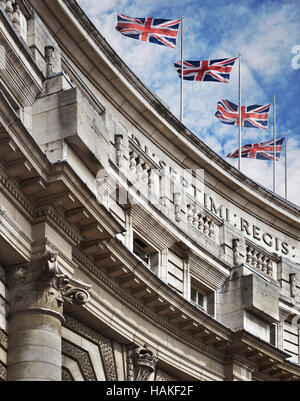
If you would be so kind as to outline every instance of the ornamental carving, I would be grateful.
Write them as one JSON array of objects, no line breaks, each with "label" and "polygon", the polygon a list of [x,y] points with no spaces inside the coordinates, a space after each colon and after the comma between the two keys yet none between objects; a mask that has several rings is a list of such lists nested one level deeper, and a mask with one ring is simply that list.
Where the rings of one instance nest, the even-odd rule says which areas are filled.
[{"label": "ornamental carving", "polygon": [[49,252],[45,257],[41,259],[24,266],[18,266],[8,271],[8,285],[11,290],[11,313],[18,312],[27,309],[45,309],[62,314],[63,310],[63,305],[65,301],[78,305],[83,305],[90,299],[89,290],[91,286],[76,280],[62,273],[58,267],[57,256],[57,252]]},{"label": "ornamental carving", "polygon": [[85,381],[97,381],[97,380],[93,366],[88,352],[72,343],[64,339],[62,341],[62,353],[68,357],[76,361],[80,370]]},{"label": "ornamental carving", "polygon": [[146,345],[143,346],[145,347],[141,347],[130,349],[128,355],[128,381],[149,381],[151,375],[155,370],[158,359],[155,353]]},{"label": "ornamental carving", "polygon": [[68,368],[62,367],[62,382],[73,382],[75,381],[71,373]]},{"label": "ornamental carving", "polygon": [[7,369],[5,365],[0,361],[0,381],[7,381]]},{"label": "ornamental carving", "polygon": [[8,337],[6,333],[2,330],[0,328],[0,346],[3,350],[7,351],[8,349]]},{"label": "ornamental carving", "polygon": [[65,315],[65,319],[64,326],[90,341],[97,344],[99,347],[101,355],[103,362],[105,373],[107,381],[117,381],[117,374],[113,349],[112,341],[79,321],[71,317],[72,316]]}]

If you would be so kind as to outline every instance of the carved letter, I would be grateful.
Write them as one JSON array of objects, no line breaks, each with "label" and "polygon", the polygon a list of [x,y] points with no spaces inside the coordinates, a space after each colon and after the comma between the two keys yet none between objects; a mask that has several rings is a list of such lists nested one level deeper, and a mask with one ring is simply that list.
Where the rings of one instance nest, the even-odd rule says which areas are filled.
[{"label": "carved letter", "polygon": [[256,226],[253,226],[253,237],[258,240],[260,241],[261,239],[259,235],[260,228]]},{"label": "carved letter", "polygon": [[249,235],[251,235],[249,228],[249,224],[245,219],[241,218],[241,231],[247,231],[245,232]]},{"label": "carved letter", "polygon": [[[271,235],[267,233],[264,233],[262,237],[262,238],[264,242],[267,246],[272,247],[273,243],[273,239]],[[267,238],[268,236],[269,240]]]}]

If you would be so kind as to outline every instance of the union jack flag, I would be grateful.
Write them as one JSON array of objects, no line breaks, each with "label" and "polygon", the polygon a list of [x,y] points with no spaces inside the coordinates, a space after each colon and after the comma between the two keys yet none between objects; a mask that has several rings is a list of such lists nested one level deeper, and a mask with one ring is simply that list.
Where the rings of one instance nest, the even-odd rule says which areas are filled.
[{"label": "union jack flag", "polygon": [[[230,76],[231,71],[237,58],[231,58],[215,59],[203,61],[183,61],[183,79],[187,80],[196,81],[207,81],[227,83],[229,82]],[[174,64],[180,76],[181,76],[181,68],[182,64],[180,60]]]},{"label": "union jack flag", "polygon": [[118,23],[115,30],[119,31],[122,35],[135,39],[143,41],[170,47],[175,49],[177,36],[181,20],[172,20],[152,18],[133,18],[123,15],[118,15]]},{"label": "union jack flag", "polygon": [[[270,139],[270,141],[262,143],[244,145],[241,149],[241,157],[244,158],[264,160],[274,160],[274,141]],[[284,140],[284,137],[276,140],[276,160],[279,160]],[[227,158],[239,158],[239,149],[232,153],[227,155]]]},{"label": "union jack flag", "polygon": [[[248,127],[264,129],[268,129],[268,120],[271,104],[266,105],[254,105],[246,107],[244,106],[241,107],[241,126]],[[239,125],[239,110],[238,106],[231,102],[224,99],[218,103],[217,111],[215,115],[222,123],[232,125]]]}]

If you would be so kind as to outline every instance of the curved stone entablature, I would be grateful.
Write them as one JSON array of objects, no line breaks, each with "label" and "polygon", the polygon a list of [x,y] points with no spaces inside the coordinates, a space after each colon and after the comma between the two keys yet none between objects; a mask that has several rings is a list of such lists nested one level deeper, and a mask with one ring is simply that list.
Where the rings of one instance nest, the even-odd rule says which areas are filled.
[{"label": "curved stone entablature", "polygon": [[[26,379],[17,345],[11,352],[8,344],[22,344],[24,359],[31,346],[37,348],[34,373],[52,380],[60,380],[61,367],[64,380],[152,380],[160,377],[180,379],[217,380],[299,380],[299,336],[297,322],[300,300],[299,209],[250,180],[227,163],[184,127],[119,58],[73,0],[20,0],[21,17],[26,17],[28,38],[23,32],[23,55],[31,53],[28,65],[35,63],[34,72],[42,70],[43,86],[29,109],[27,103],[14,104],[12,96],[5,96],[0,82],[0,261],[5,279],[0,280],[0,298],[5,304],[5,314],[0,311],[0,331],[9,341],[0,357],[0,367],[7,365],[2,356],[8,353],[8,380]],[[37,331],[47,330],[53,328],[44,346],[55,348],[53,354],[48,353],[47,364],[55,366],[54,372],[39,370],[39,348]],[[8,45],[19,39],[18,28],[3,18],[9,32]],[[67,313],[77,320],[61,329],[61,322]],[[19,335],[19,328],[29,330],[31,345]],[[32,319],[17,319],[27,313]],[[23,79],[28,83],[27,69]],[[12,323],[8,331],[7,317]]]}]

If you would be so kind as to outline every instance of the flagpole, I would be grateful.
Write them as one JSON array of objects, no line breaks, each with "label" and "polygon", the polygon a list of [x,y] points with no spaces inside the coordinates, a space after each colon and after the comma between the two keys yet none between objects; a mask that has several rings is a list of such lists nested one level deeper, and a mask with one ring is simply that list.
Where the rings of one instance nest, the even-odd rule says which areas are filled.
[{"label": "flagpole", "polygon": [[276,193],[276,105],[275,100],[276,96],[274,93],[273,98],[273,192]]},{"label": "flagpole", "polygon": [[182,17],[181,20],[181,80],[180,99],[180,121],[183,122],[183,23],[184,17]]},{"label": "flagpole", "polygon": [[242,131],[241,112],[241,96],[242,98],[241,91],[241,55],[239,55],[239,126],[238,145],[239,150],[238,167],[239,172],[241,169],[241,143]]},{"label": "flagpole", "polygon": [[288,184],[287,179],[288,181],[287,168],[287,134],[285,134],[285,198],[287,201],[288,197],[288,193],[287,195],[288,189]]}]

